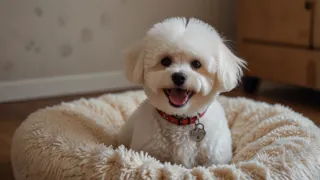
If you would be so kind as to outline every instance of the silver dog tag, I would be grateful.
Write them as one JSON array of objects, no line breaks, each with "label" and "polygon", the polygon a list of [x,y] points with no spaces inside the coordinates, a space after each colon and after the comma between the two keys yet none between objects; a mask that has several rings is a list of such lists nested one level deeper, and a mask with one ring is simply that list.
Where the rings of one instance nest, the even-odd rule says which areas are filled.
[{"label": "silver dog tag", "polygon": [[192,139],[194,141],[198,142],[202,141],[206,134],[206,131],[204,129],[204,125],[200,123],[197,123],[195,128],[190,131],[190,139]]}]

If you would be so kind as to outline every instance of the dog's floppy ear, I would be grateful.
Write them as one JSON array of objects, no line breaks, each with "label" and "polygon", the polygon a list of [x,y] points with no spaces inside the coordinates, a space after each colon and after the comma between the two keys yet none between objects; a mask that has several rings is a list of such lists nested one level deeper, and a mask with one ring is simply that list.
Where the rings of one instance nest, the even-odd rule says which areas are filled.
[{"label": "dog's floppy ear", "polygon": [[226,92],[230,91],[237,86],[243,74],[242,68],[246,67],[246,62],[240,58],[238,57],[222,42],[219,49],[219,54],[217,68],[217,77],[220,84],[219,89],[220,92]]},{"label": "dog's floppy ear", "polygon": [[144,75],[143,54],[143,43],[144,42],[140,41],[125,51],[125,73],[127,78],[130,82],[139,84],[143,84],[144,82],[143,73]]}]

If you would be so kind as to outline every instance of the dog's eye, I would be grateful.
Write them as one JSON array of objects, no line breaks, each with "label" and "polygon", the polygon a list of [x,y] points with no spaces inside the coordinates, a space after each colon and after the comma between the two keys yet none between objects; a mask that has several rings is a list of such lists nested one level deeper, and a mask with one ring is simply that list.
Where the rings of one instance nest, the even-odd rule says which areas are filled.
[{"label": "dog's eye", "polygon": [[172,63],[172,61],[170,57],[165,57],[161,60],[161,64],[165,67],[169,67]]},{"label": "dog's eye", "polygon": [[191,66],[195,69],[199,69],[201,67],[201,63],[199,61],[195,60],[191,62]]}]

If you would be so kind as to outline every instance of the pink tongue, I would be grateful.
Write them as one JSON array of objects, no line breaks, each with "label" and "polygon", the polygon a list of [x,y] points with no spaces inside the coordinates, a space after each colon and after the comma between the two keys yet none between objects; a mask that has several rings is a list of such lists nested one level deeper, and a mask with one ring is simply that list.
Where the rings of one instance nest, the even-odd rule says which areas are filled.
[{"label": "pink tongue", "polygon": [[187,100],[188,99],[188,95],[187,91],[184,90],[172,89],[169,95],[169,98],[172,103],[179,106],[183,105]]}]

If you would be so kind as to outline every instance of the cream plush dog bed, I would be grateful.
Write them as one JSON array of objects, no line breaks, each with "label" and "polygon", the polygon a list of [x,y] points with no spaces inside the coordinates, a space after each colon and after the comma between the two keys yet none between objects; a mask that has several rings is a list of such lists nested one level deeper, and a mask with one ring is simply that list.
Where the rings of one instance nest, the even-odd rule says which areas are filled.
[{"label": "cream plush dog bed", "polygon": [[231,165],[212,166],[208,168],[198,167],[190,169],[167,163],[162,164],[145,153],[125,149],[123,146],[117,147],[115,137],[120,127],[132,112],[146,97],[142,91],[106,95],[92,99],[83,99],[43,109],[32,114],[21,125],[15,133],[12,144],[11,156],[14,175],[17,180],[28,179],[40,180],[63,179],[232,179],[296,179],[300,180],[311,179],[320,179],[320,151],[319,130],[312,121],[280,105],[270,105],[241,98],[232,98],[220,97],[219,100],[224,106],[232,133],[234,153],[234,157]]}]

